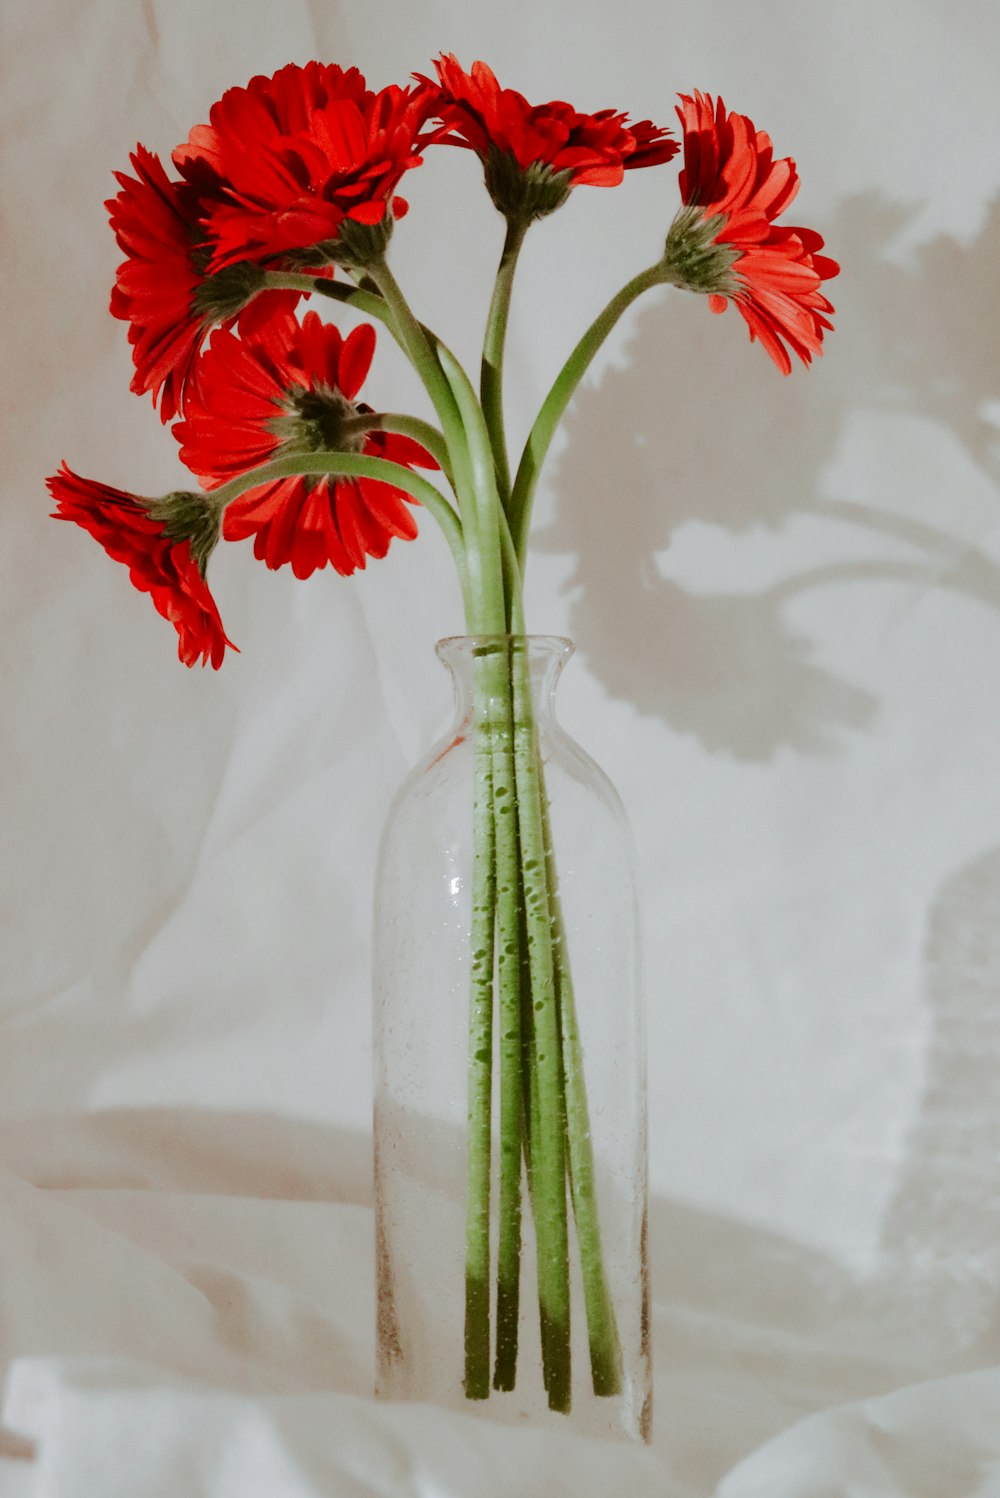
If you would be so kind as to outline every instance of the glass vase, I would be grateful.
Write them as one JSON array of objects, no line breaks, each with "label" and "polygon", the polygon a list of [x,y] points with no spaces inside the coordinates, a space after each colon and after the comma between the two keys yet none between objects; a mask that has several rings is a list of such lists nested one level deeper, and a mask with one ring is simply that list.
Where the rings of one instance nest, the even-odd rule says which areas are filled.
[{"label": "glass vase", "polygon": [[386,1398],[421,1400],[490,1416],[603,1436],[650,1439],[651,1393],[648,1312],[645,1054],[631,842],[620,800],[605,775],[557,723],[553,699],[572,642],[549,636],[473,636],[441,640],[436,651],[454,680],[455,717],[450,729],[406,779],[390,810],[380,850],[375,903],[374,1013],[377,1306],[377,1392]]}]

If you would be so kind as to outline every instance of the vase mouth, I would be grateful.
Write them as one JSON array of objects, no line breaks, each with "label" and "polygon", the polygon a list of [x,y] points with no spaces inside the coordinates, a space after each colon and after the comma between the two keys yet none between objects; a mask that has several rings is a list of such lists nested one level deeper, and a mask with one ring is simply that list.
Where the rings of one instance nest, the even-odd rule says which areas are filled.
[{"label": "vase mouth", "polygon": [[560,655],[565,661],[576,649],[573,639],[558,635],[546,634],[482,633],[478,634],[446,636],[438,640],[435,647],[436,652],[442,659],[453,653],[464,653],[514,647],[526,648],[533,654]]}]

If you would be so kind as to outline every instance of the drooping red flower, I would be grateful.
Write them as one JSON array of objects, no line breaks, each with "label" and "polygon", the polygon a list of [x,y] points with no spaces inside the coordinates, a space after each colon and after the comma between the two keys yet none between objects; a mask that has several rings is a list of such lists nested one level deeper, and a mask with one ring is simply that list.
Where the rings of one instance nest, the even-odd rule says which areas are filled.
[{"label": "drooping red flower", "polygon": [[154,405],[159,398],[161,419],[166,423],[179,413],[188,389],[197,379],[196,356],[210,328],[218,321],[230,327],[238,317],[245,328],[283,308],[291,311],[301,296],[297,291],[261,291],[262,273],[256,265],[236,265],[219,275],[209,275],[200,216],[203,206],[201,188],[194,183],[171,181],[157,156],[139,144],[130,159],[136,177],[115,173],[121,191],[106,203],[116,240],[128,258],[119,267],[109,306],[113,316],[128,322],[136,372],[131,387],[136,394],[152,392]]},{"label": "drooping red flower", "polygon": [[[438,76],[436,114],[447,130],[441,141],[474,150],[486,167],[487,183],[497,201],[491,177],[499,170],[502,178],[509,176],[511,164],[520,176],[544,174],[557,178],[561,193],[550,192],[554,208],[563,201],[569,188],[580,185],[615,186],[621,182],[625,170],[668,162],[680,149],[669,131],[645,121],[629,125],[627,114],[609,109],[586,115],[561,100],[533,106],[518,92],[501,87],[491,69],[481,61],[474,62],[470,73],[463,70],[454,55],[447,54],[434,61]],[[552,211],[547,202],[533,216]],[[496,206],[507,213],[507,198]],[[515,202],[508,206],[516,212],[521,205]],[[436,85],[421,78],[432,89]]]},{"label": "drooping red flower", "polygon": [[393,194],[405,171],[420,164],[421,130],[428,116],[427,90],[392,87],[372,92],[358,70],[312,62],[303,67],[291,63],[270,77],[257,76],[244,88],[230,88],[210,110],[210,123],[193,128],[186,144],[173,153],[174,164],[188,179],[214,180],[217,188],[205,205],[204,221],[210,244],[209,270],[218,271],[245,258],[256,262],[321,245],[335,246],[345,220],[368,226],[381,224],[391,208],[398,218],[407,206]]},{"label": "drooping red flower", "polygon": [[835,310],[819,288],[840,270],[836,262],[820,253],[824,241],[813,229],[774,226],[774,220],[789,206],[798,191],[799,179],[793,159],[774,160],[772,141],[745,116],[727,111],[722,100],[697,92],[692,96],[682,95],[677,112],[683,126],[684,166],[679,177],[680,194],[689,214],[679,214],[667,243],[667,257],[685,248],[684,237],[701,232],[706,244],[726,252],[717,260],[723,271],[718,289],[704,283],[691,289],[708,290],[711,311],[722,312],[731,298],[749,327],[751,340],[759,339],[783,374],[791,373],[790,348],[806,365],[822,351],[823,332],[833,328],[828,316]]},{"label": "drooping red flower", "polygon": [[[224,329],[214,333],[203,357],[198,392],[187,404],[185,420],[174,425],[184,463],[210,488],[281,456],[325,451],[363,453],[412,467],[438,467],[420,444],[398,434],[365,429],[361,418],[372,409],[354,400],[369,370],[375,346],[375,330],[365,323],[343,338],[338,329],[309,312],[300,326],[292,316],[275,318],[265,327],[239,338]],[[367,556],[384,557],[394,535],[411,540],[417,532],[409,495],[391,484],[362,478],[298,475],[256,487],[228,505],[222,525],[226,541],[255,536],[254,553],[273,570],[289,562],[296,577],[304,578],[328,564],[345,576],[365,566]]]},{"label": "drooping red flower", "polygon": [[[226,637],[216,605],[192,552],[192,541],[168,534],[168,524],[150,512],[158,503],[74,474],[64,462],[58,472],[46,481],[57,506],[52,518],[71,521],[82,526],[101,544],[110,557],[128,566],[130,580],[138,590],[148,592],[157,611],[174,625],[179,637],[178,656],[188,666],[209,661],[218,670],[228,646],[236,648]],[[170,496],[179,501],[197,496]]]}]

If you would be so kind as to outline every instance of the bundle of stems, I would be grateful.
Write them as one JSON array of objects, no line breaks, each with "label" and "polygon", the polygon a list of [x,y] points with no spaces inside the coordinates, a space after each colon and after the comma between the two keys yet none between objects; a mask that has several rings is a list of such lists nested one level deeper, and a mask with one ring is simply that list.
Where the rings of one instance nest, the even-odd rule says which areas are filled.
[{"label": "bundle of stems", "polygon": [[[522,594],[528,531],[539,473],[561,417],[592,359],[622,314],[640,293],[665,280],[662,263],[634,277],[607,305],[570,354],[537,415],[513,478],[508,463],[502,398],[504,349],[514,272],[528,223],[510,217],[486,326],[479,392],[447,346],[414,316],[381,250],[351,268],[353,284],[292,272],[266,272],[265,286],[311,292],[346,303],[384,323],[420,377],[436,412],[438,426],[407,414],[358,414],[358,429],[397,431],[420,441],[438,463],[453,497],[403,465],[349,451],[288,454],[215,490],[220,509],[251,487],[296,474],[326,474],[385,479],[423,504],[440,524],[457,566],[468,634],[478,638],[475,659],[472,950],[469,1018],[464,1389],[470,1400],[515,1387],[521,1295],[522,1179],[526,1179],[535,1240],[543,1379],[550,1408],[567,1413],[571,1404],[570,1220],[575,1223],[594,1393],[610,1397],[622,1391],[622,1361],[618,1328],[605,1274],[580,1036],[550,831],[549,809],[532,702]],[[499,1093],[497,1260],[493,1279],[491,1238],[494,1083]]]}]

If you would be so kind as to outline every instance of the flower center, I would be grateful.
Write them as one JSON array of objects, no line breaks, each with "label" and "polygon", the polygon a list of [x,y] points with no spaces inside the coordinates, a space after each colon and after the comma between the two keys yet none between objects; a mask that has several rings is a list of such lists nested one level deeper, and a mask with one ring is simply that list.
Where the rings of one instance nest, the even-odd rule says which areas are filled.
[{"label": "flower center", "polygon": [[284,399],[285,414],[272,418],[267,424],[269,429],[279,440],[285,453],[335,452],[357,454],[363,451],[367,426],[364,415],[339,390],[319,384],[312,390],[294,386],[286,391]]}]

